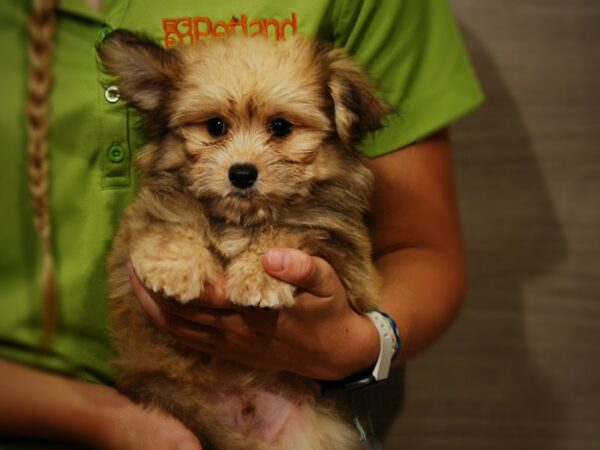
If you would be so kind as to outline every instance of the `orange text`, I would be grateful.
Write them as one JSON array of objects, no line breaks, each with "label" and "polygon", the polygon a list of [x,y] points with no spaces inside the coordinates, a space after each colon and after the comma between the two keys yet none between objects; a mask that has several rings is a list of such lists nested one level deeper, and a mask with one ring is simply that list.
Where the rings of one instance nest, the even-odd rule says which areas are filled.
[{"label": "orange text", "polygon": [[239,34],[246,36],[261,36],[265,38],[273,37],[277,40],[285,40],[286,35],[295,35],[297,31],[297,14],[293,12],[290,19],[279,20],[275,19],[248,19],[247,15],[235,16],[229,21],[213,21],[207,17],[191,17],[162,19],[165,47],[169,48],[184,44],[191,44],[204,37],[216,37],[228,35]]}]

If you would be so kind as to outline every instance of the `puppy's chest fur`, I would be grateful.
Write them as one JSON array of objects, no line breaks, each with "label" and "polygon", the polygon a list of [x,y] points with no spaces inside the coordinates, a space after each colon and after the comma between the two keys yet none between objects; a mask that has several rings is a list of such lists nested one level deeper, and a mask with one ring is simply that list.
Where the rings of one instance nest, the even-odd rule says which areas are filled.
[{"label": "puppy's chest fur", "polygon": [[240,227],[230,227],[219,225],[213,228],[213,232],[209,234],[210,245],[221,258],[224,263],[226,263],[247,249],[256,238],[256,234],[261,231],[250,232]]},{"label": "puppy's chest fur", "polygon": [[325,243],[330,235],[326,230],[321,230],[316,226],[312,229],[307,227],[278,224],[272,224],[249,227],[238,225],[227,224],[213,219],[208,219],[209,226],[206,231],[210,247],[220,258],[225,267],[239,255],[245,252],[254,250],[260,252],[262,248],[267,249],[274,246],[304,249],[318,247],[318,243]]}]

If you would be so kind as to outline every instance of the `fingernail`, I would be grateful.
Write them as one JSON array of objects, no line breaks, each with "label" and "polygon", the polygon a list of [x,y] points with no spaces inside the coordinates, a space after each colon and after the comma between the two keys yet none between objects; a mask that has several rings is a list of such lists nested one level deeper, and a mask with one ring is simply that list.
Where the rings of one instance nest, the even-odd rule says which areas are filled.
[{"label": "fingernail", "polygon": [[274,271],[282,271],[286,269],[288,264],[288,256],[286,252],[282,250],[275,249],[271,249],[266,253],[266,257],[267,263],[270,269]]}]

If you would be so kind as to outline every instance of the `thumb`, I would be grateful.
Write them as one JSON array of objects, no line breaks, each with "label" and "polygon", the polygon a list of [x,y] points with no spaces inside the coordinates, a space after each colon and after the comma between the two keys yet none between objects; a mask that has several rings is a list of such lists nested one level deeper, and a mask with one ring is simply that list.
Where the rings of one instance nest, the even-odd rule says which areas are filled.
[{"label": "thumb", "polygon": [[334,270],[326,261],[321,258],[311,256],[297,249],[275,248],[267,250],[263,256],[262,260],[265,271],[274,277],[305,290],[317,296],[324,297],[333,297],[339,284],[339,280]]}]

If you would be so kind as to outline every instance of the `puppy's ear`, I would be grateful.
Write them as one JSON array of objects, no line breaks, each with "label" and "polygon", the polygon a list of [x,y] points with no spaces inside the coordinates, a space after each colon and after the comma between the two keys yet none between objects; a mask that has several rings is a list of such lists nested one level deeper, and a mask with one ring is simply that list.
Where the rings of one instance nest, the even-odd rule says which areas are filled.
[{"label": "puppy's ear", "polygon": [[339,49],[329,49],[326,54],[326,60],[328,64],[328,89],[334,104],[335,123],[336,129],[342,141],[349,144],[360,142],[367,133],[380,128],[382,119],[389,111],[388,105],[376,96],[365,72],[351,61],[349,57]]},{"label": "puppy's ear", "polygon": [[146,113],[155,111],[165,98],[178,73],[179,61],[174,51],[166,50],[147,36],[122,29],[118,29],[109,34],[105,40],[97,46],[98,54],[107,73],[118,77],[117,85],[121,96],[139,110]]}]

